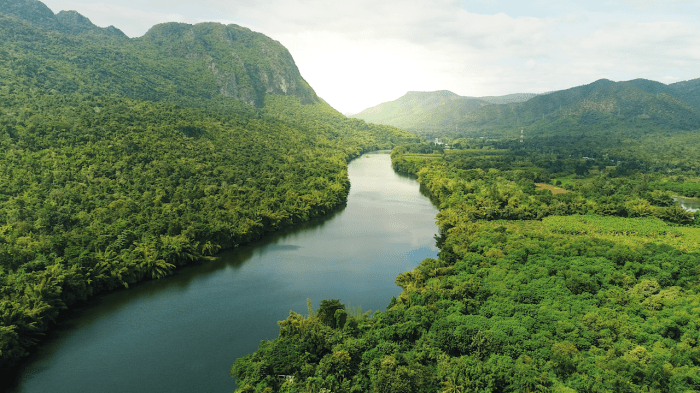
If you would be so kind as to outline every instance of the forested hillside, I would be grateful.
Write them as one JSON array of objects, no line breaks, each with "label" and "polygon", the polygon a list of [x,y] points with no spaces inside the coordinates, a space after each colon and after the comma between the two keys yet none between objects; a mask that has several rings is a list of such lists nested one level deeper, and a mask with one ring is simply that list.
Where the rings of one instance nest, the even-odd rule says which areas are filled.
[{"label": "forested hillside", "polygon": [[[695,392],[700,390],[700,338],[698,334],[700,297],[700,213],[685,212],[659,184],[674,186],[698,184],[697,174],[670,175],[639,170],[597,172],[576,176],[576,165],[585,159],[532,154],[527,155],[489,145],[476,149],[440,150],[433,144],[415,144],[396,148],[391,155],[395,170],[416,175],[424,191],[439,204],[439,259],[426,259],[413,271],[400,274],[395,281],[404,291],[389,303],[386,311],[363,315],[335,300],[324,300],[315,312],[311,306],[306,317],[293,312],[281,322],[278,339],[261,343],[257,352],[237,360],[230,371],[238,378],[239,392],[305,392],[309,391],[364,392]],[[548,158],[562,159],[562,166],[546,168],[541,165]]]},{"label": "forested hillside", "polygon": [[539,95],[517,95],[505,96],[498,102],[493,97],[471,98],[443,94],[412,92],[401,98],[366,110],[354,116],[372,122],[397,126],[427,137],[462,137],[507,138],[518,139],[522,129],[527,138],[574,138],[589,137],[593,141],[612,136],[637,137],[641,135],[700,129],[700,92],[698,79],[666,85],[658,82],[641,79],[619,82],[602,79],[590,84]]},{"label": "forested hillside", "polygon": [[304,316],[294,312],[281,322],[279,338],[261,343],[257,352],[235,361],[231,371],[242,392],[282,391],[388,392],[700,392],[700,341],[697,312],[700,300],[700,213],[686,211],[673,197],[700,197],[700,115],[693,101],[695,81],[670,86],[644,79],[618,83],[602,80],[589,85],[537,96],[519,104],[486,105],[463,116],[454,130],[434,135],[450,141],[451,149],[430,142],[396,147],[391,155],[395,171],[416,175],[423,191],[439,206],[439,258],[424,260],[415,270],[398,275],[395,283],[403,289],[399,297],[390,301],[385,312],[362,314],[336,300],[324,300]]},{"label": "forested hillside", "polygon": [[504,96],[482,97],[468,97],[460,96],[452,92],[443,90],[431,92],[409,92],[400,98],[365,110],[352,116],[372,123],[395,126],[430,138],[453,134],[458,121],[468,114],[490,104],[504,104],[522,102],[532,98],[536,94],[512,94]]},{"label": "forested hillside", "polygon": [[29,22],[36,26],[49,30],[58,31],[69,34],[94,33],[98,35],[111,35],[126,38],[126,35],[120,30],[112,26],[105,28],[101,28],[96,26],[85,17],[75,11],[62,11],[57,14],[55,14],[44,4],[36,0],[0,0],[0,14],[9,15]]},{"label": "forested hillside", "polygon": [[[63,309],[103,291],[128,286],[141,280],[165,277],[180,265],[210,259],[218,250],[249,242],[271,231],[324,214],[344,204],[348,192],[347,161],[365,151],[385,148],[416,139],[410,134],[392,127],[369,125],[357,119],[347,119],[317,97],[299,73],[289,53],[278,42],[239,26],[167,24],[153,27],[144,37],[134,39],[93,29],[63,29],[66,14],[48,15],[40,2],[4,0],[0,5],[0,180],[0,363],[3,381],[11,384],[13,367],[32,350]],[[74,19],[85,26],[90,22],[74,15]]]},{"label": "forested hillside", "polygon": [[590,84],[539,96],[520,104],[498,105],[488,106],[477,112],[469,114],[458,122],[456,135],[467,136],[502,137],[518,138],[522,128],[527,137],[537,138],[590,136],[595,137],[615,136],[622,134],[627,136],[654,133],[661,131],[686,131],[700,128],[700,110],[677,96],[676,92],[657,82],[638,80],[623,82],[614,82],[607,80],[600,80]]},{"label": "forested hillside", "polygon": [[[282,45],[266,36],[236,25],[167,23],[154,26],[142,37],[130,39],[122,35],[105,34],[100,28],[67,31],[58,14],[53,20],[43,14],[52,12],[37,0],[3,0],[7,3],[0,9],[0,38],[2,42],[0,72],[2,83],[42,89],[48,92],[77,93],[96,95],[117,95],[141,100],[164,101],[191,106],[212,106],[226,96],[259,107],[263,106],[266,94],[294,95],[304,103],[318,102],[318,97],[301,76],[290,54]],[[9,4],[15,4],[15,14],[26,16],[21,18],[2,12]]]}]

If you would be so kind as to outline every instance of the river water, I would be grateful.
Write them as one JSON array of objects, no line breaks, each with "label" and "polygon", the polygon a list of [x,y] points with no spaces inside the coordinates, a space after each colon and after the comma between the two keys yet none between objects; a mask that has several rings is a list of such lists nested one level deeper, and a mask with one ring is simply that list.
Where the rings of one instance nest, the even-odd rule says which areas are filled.
[{"label": "river water", "polygon": [[681,197],[677,197],[673,200],[679,201],[684,209],[691,212],[695,212],[699,210],[700,210],[700,199],[686,198]]},{"label": "river water", "polygon": [[349,163],[351,189],[346,207],[322,219],[271,236],[255,244],[222,253],[217,261],[185,268],[168,278],[139,284],[130,289],[107,294],[74,311],[57,328],[22,369],[13,392],[120,392],[232,392],[236,385],[230,377],[230,368],[235,359],[254,351],[260,341],[276,338],[279,331],[276,322],[287,317],[290,309],[306,315],[306,299],[310,297],[316,309],[322,299],[340,299],[345,305],[360,306],[365,310],[384,310],[392,297],[401,293],[394,281],[398,274],[412,269],[425,258],[436,257],[437,249],[434,244],[436,208],[420,193],[417,181],[393,173],[388,152],[377,152],[365,155]]}]

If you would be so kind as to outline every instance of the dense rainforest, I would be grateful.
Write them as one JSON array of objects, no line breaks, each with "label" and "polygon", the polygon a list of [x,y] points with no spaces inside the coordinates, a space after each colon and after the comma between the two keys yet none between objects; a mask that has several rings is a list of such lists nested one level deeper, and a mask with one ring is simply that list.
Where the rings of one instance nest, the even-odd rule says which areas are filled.
[{"label": "dense rainforest", "polygon": [[[403,145],[392,150],[393,169],[416,176],[423,191],[439,205],[439,258],[425,260],[417,267],[396,277],[402,293],[390,301],[385,311],[364,314],[335,300],[323,300],[315,311],[310,305],[306,316],[292,311],[280,324],[279,338],[262,342],[256,352],[235,361],[231,370],[241,392],[594,392],[700,392],[700,213],[687,212],[673,199],[674,195],[694,196],[700,182],[696,172],[649,147],[643,160],[613,161],[580,156],[575,151],[592,147],[574,143],[556,150],[554,144],[546,149],[520,142],[461,138],[455,150],[429,143]],[[608,146],[625,152],[625,146],[613,143]],[[690,156],[689,162],[695,166],[698,155]]]},{"label": "dense rainforest", "polygon": [[437,244],[440,250],[438,259],[426,259],[412,271],[399,275],[395,282],[403,291],[382,311],[366,315],[335,300],[324,300],[304,316],[293,311],[280,325],[279,339],[262,342],[257,352],[236,360],[231,369],[241,392],[646,392],[700,392],[700,280],[700,213],[685,210],[674,197],[700,197],[700,120],[699,79],[669,85],[639,79],[623,82],[603,80],[565,90],[537,95],[516,95],[495,100],[462,97],[447,91],[413,93],[354,115],[359,118],[402,127],[443,143],[413,143],[395,148],[391,154],[394,170],[416,176],[422,189],[439,207]]},{"label": "dense rainforest", "polygon": [[[73,11],[55,14],[37,0],[0,0],[0,303],[0,378],[8,384],[17,364],[31,352],[63,310],[99,293],[170,275],[180,265],[207,261],[221,248],[231,248],[342,206],[349,190],[346,161],[366,151],[397,146],[391,155],[395,171],[415,175],[425,193],[439,205],[438,259],[427,259],[395,280],[403,291],[384,310],[368,314],[332,298],[280,322],[279,338],[261,343],[258,351],[235,361],[231,370],[241,392],[469,392],[700,392],[700,227],[700,215],[683,210],[673,196],[700,196],[698,80],[669,85],[643,80],[596,83],[550,94],[464,99],[448,94],[410,94],[415,121],[442,127],[422,134],[448,138],[453,149],[426,143],[401,130],[344,117],[319,98],[301,76],[285,47],[263,35],[235,25],[170,23],[154,26],[145,36],[131,39],[114,27],[100,28]],[[439,110],[430,109],[446,97],[449,103]]]},{"label": "dense rainforest", "polygon": [[99,293],[171,274],[180,265],[209,260],[220,249],[237,247],[275,230],[330,212],[345,203],[350,184],[347,175],[347,161],[365,152],[417,140],[413,135],[393,127],[369,125],[359,120],[346,118],[319,98],[301,77],[290,55],[278,42],[239,26],[168,24],[153,27],[146,36],[130,40],[114,28],[100,29],[78,14],[54,14],[38,1],[8,1],[0,3],[0,228],[0,379],[10,384],[15,367],[43,337],[44,333],[66,308]]}]

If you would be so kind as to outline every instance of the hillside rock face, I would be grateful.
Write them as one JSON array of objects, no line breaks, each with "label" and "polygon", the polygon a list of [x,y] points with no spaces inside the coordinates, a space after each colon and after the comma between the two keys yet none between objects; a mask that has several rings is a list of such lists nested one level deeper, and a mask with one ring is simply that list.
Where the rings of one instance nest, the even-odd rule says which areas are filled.
[{"label": "hillside rock face", "polygon": [[304,103],[316,102],[318,98],[313,90],[302,77],[291,55],[284,46],[264,35],[234,24],[204,23],[193,25],[172,22],[154,26],[142,37],[137,40],[155,45],[166,55],[190,61],[201,61],[216,78],[218,94],[237,99],[251,105],[262,106],[266,94],[292,95],[297,97]]},{"label": "hillside rock face", "polygon": [[[269,94],[295,96],[304,104],[320,101],[315,92],[302,77],[289,51],[279,43],[262,34],[234,24],[204,23],[193,25],[182,23],[165,23],[154,26],[142,37],[130,39],[115,27],[101,28],[96,26],[86,17],[75,11],[62,11],[55,15],[45,4],[37,0],[0,0],[0,13],[5,20],[0,26],[0,37],[4,30],[12,40],[18,61],[29,64],[27,70],[35,79],[20,79],[29,84],[34,83],[44,88],[50,85],[52,89],[64,93],[80,91],[91,94],[118,94],[141,100],[179,102],[184,99],[207,100],[222,96],[232,98],[256,107],[264,106],[265,96]],[[23,40],[46,48],[39,53],[28,53]],[[57,50],[66,44],[54,32],[70,35],[70,42],[63,51]],[[10,67],[8,74],[16,74],[20,68]]]},{"label": "hillside rock face", "polygon": [[75,11],[62,11],[55,15],[45,4],[37,0],[0,0],[0,13],[13,16],[31,23],[44,29],[58,31],[69,34],[79,34],[87,32],[92,32],[100,34],[122,37],[127,37],[122,31],[112,26],[106,28],[102,28],[95,25],[87,18]]}]

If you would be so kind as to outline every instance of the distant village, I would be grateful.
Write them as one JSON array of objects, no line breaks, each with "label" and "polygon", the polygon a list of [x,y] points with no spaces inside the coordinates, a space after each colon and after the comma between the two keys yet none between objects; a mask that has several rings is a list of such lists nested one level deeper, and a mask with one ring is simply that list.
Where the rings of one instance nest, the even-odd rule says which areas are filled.
[{"label": "distant village", "polygon": [[444,143],[445,142],[441,142],[439,138],[435,138],[434,140],[434,144],[439,145],[444,149],[450,149],[450,147],[449,145]]}]

